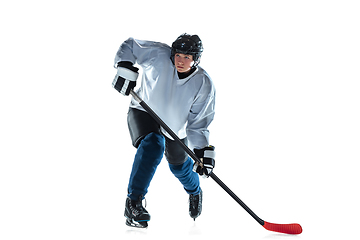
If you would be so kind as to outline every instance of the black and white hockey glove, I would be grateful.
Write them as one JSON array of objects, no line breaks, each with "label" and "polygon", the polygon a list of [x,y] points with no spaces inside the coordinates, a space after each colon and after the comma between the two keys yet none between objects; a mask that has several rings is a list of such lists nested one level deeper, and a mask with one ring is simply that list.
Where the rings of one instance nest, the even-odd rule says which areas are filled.
[{"label": "black and white hockey glove", "polygon": [[130,95],[130,90],[134,89],[138,75],[138,68],[133,66],[131,62],[130,62],[122,61],[124,62],[119,62],[117,68],[117,73],[112,84],[114,88],[122,94],[126,96]]},{"label": "black and white hockey glove", "polygon": [[193,171],[199,173],[199,175],[203,176],[204,177],[209,177],[215,166],[215,147],[213,146],[208,146],[201,149],[194,149],[194,152],[197,157],[202,161],[202,165],[197,162],[195,162],[193,167]]}]

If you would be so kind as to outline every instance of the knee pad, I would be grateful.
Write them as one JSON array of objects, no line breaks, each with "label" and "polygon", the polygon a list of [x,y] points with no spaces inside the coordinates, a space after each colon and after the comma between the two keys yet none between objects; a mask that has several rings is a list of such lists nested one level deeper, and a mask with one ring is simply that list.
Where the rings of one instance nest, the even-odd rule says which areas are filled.
[{"label": "knee pad", "polygon": [[[174,141],[167,138],[165,138],[165,147],[166,145],[165,151],[165,155],[167,160],[169,164],[176,165],[180,165],[186,162],[188,158],[188,154],[182,148],[178,143]],[[187,139],[185,138],[180,140],[183,142],[186,146],[187,144]]]}]

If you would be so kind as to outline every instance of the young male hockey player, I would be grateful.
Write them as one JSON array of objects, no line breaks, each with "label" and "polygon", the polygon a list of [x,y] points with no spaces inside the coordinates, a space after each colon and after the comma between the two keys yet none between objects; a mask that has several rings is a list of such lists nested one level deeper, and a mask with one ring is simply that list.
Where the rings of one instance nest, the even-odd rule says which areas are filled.
[{"label": "young male hockey player", "polygon": [[135,227],[147,227],[150,216],[146,209],[142,206],[142,201],[148,190],[149,185],[163,156],[164,152],[171,171],[179,180],[189,195],[189,214],[195,220],[202,212],[202,194],[198,173],[208,177],[215,165],[214,154],[214,147],[209,145],[209,132],[207,128],[214,118],[215,88],[208,74],[198,65],[203,51],[202,42],[197,35],[183,34],[174,41],[171,48],[167,44],[149,41],[142,41],[131,38],[122,43],[115,57],[115,66],[118,72],[113,82],[114,88],[124,95],[129,95],[130,90],[134,89],[138,75],[138,68],[134,66],[135,62],[143,68],[141,86],[136,92],[182,140],[185,144],[189,142],[195,153],[203,162],[203,167],[193,163],[193,161],[173,138],[155,122],[148,113],[132,98],[128,114],[128,126],[133,146],[137,149],[129,181],[125,210],[126,224]]}]

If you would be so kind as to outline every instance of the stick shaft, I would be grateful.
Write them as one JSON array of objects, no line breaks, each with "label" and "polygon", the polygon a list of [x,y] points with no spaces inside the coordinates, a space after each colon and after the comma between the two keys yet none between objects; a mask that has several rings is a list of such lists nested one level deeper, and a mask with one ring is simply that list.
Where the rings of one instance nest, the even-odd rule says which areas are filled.
[{"label": "stick shaft", "polygon": [[239,197],[234,193],[212,172],[210,175],[210,177],[224,189],[231,197],[247,211],[259,224],[263,226],[264,224],[264,220],[263,220],[254,213]]}]

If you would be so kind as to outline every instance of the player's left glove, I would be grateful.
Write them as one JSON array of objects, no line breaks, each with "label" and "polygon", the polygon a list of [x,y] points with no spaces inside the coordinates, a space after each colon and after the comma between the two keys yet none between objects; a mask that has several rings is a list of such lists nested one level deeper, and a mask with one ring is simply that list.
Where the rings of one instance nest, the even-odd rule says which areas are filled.
[{"label": "player's left glove", "polygon": [[208,146],[201,149],[194,149],[194,152],[197,157],[201,160],[202,164],[200,164],[197,162],[195,162],[193,167],[193,171],[199,173],[199,175],[203,176],[204,177],[209,177],[215,166],[215,147],[213,146]]}]

